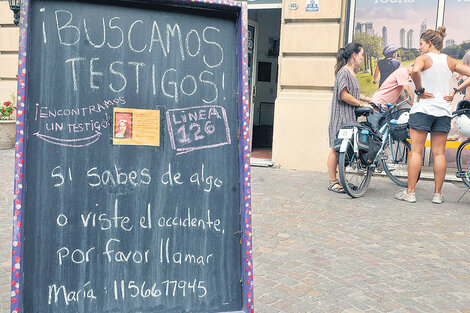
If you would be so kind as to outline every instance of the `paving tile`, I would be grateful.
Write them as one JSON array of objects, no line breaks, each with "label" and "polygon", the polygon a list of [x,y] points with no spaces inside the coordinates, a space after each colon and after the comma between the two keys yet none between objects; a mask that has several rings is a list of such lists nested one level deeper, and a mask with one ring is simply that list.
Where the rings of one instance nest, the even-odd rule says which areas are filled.
[{"label": "paving tile", "polygon": [[[327,177],[324,173],[252,167],[252,185],[255,313],[374,312],[455,312],[470,313],[470,210],[470,192],[460,202],[456,201],[465,191],[464,185],[456,183],[444,183],[446,202],[441,205],[431,205],[433,181],[419,181],[417,189],[418,203],[410,204],[394,200],[392,194],[401,189],[385,177],[373,177],[367,194],[363,198],[352,199],[345,195],[335,194],[327,190]],[[0,257],[0,313],[9,312],[10,290],[13,176],[14,150],[0,150]]]},{"label": "paving tile", "polygon": [[[470,292],[470,260],[468,228],[470,224],[470,196],[464,197],[459,204],[456,200],[466,191],[461,184],[445,183],[444,189],[447,201],[442,206],[433,206],[430,202],[433,186],[433,181],[420,181],[417,188],[418,202],[412,205],[394,200],[392,194],[400,189],[387,178],[372,177],[371,187],[363,198],[353,199],[326,191],[327,177],[321,173],[263,168],[252,168],[254,229],[253,236],[254,257],[255,261],[254,278],[255,284],[257,280],[256,262],[273,262],[275,268],[261,266],[262,281],[270,277],[279,284],[261,289],[270,294],[277,289],[286,293],[288,299],[297,296],[298,304],[289,308],[278,303],[274,309],[286,312],[407,312],[453,312],[457,309],[465,310]],[[262,296],[255,288],[255,309],[261,312],[270,312],[265,303],[256,303],[257,298]],[[293,287],[287,292],[282,288],[286,285]],[[300,281],[302,285],[296,285],[294,281]],[[262,253],[258,259],[258,251]]]}]

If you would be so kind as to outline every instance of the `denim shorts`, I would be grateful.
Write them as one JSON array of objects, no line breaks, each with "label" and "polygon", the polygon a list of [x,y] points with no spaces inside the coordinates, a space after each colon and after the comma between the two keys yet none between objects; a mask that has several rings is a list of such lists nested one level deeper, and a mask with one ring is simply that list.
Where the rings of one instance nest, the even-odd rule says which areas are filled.
[{"label": "denim shorts", "polygon": [[408,122],[411,129],[428,131],[429,132],[438,132],[449,133],[451,126],[451,117],[445,116],[440,116],[438,117],[419,112],[411,114]]}]

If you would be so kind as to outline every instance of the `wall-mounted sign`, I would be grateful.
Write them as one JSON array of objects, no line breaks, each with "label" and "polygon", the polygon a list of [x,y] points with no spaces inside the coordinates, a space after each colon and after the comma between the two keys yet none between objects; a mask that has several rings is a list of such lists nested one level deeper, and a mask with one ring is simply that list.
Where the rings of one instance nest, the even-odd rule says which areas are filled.
[{"label": "wall-mounted sign", "polygon": [[308,0],[306,6],[306,11],[311,12],[318,12],[319,10],[319,0]]},{"label": "wall-mounted sign", "polygon": [[297,2],[291,2],[290,4],[289,2],[288,8],[291,10],[296,10],[300,7],[299,6]]}]

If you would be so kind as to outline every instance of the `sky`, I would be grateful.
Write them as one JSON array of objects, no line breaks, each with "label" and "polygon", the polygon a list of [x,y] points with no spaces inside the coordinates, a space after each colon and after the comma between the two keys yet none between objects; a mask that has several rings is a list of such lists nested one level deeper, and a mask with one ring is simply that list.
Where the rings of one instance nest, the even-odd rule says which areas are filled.
[{"label": "sky", "polygon": [[446,0],[445,6],[443,26],[444,25],[446,26],[448,35],[444,40],[450,39],[454,39],[456,44],[460,44],[464,41],[470,40],[470,27],[468,22],[470,15],[470,1],[459,0]]},{"label": "sky", "polygon": [[356,7],[354,28],[357,22],[373,22],[374,31],[377,35],[382,36],[382,27],[386,25],[387,29],[388,44],[400,45],[399,33],[401,28],[404,28],[407,33],[411,28],[413,31],[412,48],[419,48],[419,40],[422,21],[426,21],[427,28],[435,29],[438,9],[438,0],[416,0],[409,2],[411,0],[396,0],[403,3],[390,3],[390,0],[356,0]]}]

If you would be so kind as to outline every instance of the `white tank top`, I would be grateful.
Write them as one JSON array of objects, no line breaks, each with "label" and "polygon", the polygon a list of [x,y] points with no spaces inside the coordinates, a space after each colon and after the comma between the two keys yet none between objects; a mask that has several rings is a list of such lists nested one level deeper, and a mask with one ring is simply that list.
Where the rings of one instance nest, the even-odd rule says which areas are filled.
[{"label": "white tank top", "polygon": [[417,103],[417,97],[415,97],[415,101],[409,113],[415,113],[419,112],[435,116],[447,116],[451,117],[452,115],[451,103],[446,101],[443,97],[450,94],[450,86],[452,73],[447,64],[447,54],[427,53],[426,55],[432,59],[433,63],[431,67],[421,73],[422,86],[425,88],[425,91],[433,94],[435,98],[429,99],[422,99]]}]

